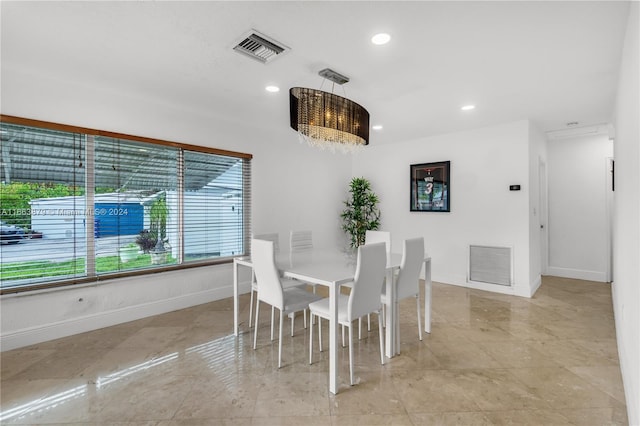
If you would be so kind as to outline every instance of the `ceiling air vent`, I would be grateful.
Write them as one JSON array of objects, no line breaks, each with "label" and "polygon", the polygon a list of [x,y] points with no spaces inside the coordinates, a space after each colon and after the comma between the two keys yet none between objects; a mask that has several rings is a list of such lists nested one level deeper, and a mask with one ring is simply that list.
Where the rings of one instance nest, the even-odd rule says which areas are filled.
[{"label": "ceiling air vent", "polygon": [[236,51],[261,62],[266,63],[270,62],[278,56],[289,50],[289,48],[278,42],[252,29],[248,34],[242,37],[240,42],[233,48]]}]

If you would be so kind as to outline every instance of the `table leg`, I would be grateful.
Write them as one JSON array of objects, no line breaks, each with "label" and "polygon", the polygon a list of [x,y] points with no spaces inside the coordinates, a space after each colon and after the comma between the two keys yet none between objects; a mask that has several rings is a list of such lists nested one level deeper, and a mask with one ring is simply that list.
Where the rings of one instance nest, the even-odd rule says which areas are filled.
[{"label": "table leg", "polygon": [[330,336],[329,337],[330,344],[329,351],[329,361],[330,365],[329,380],[329,389],[331,393],[336,394],[338,393],[338,327],[338,301],[339,285],[332,285],[329,289],[330,320],[329,329]]},{"label": "table leg", "polygon": [[239,300],[238,277],[238,271],[239,265],[234,259],[233,266],[233,295],[234,319],[233,334],[238,337],[239,334]]},{"label": "table leg", "polygon": [[424,329],[425,333],[431,333],[431,311],[432,289],[431,266],[431,259],[429,258],[425,260],[425,288],[424,286],[425,299],[424,316],[425,314],[424,323]]},{"label": "table leg", "polygon": [[[393,355],[395,356],[400,354],[400,329],[399,310],[400,312],[399,306],[399,302],[396,295],[394,293],[394,331],[395,339],[394,341],[395,343]],[[396,286],[394,283],[394,288]]]},{"label": "table leg", "polygon": [[392,358],[397,352],[396,343],[396,331],[394,327],[398,323],[395,319],[397,308],[396,310],[395,298],[395,283],[392,281],[394,276],[393,271],[388,271],[386,281],[386,292],[389,296],[389,303],[385,306],[386,310],[385,323],[385,353],[388,358]]}]

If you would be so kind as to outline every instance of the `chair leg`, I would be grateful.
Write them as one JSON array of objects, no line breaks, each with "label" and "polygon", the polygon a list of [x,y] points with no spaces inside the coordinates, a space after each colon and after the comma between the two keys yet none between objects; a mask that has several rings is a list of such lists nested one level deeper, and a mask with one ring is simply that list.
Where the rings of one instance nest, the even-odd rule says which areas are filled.
[{"label": "chair leg", "polygon": [[253,326],[252,325],[252,321],[254,301],[254,291],[252,288],[251,292],[250,303],[249,323],[249,327]]},{"label": "chair leg", "polygon": [[271,341],[275,340],[274,339],[274,321],[275,309],[272,305],[271,312]]},{"label": "chair leg", "polygon": [[362,318],[358,318],[358,339],[361,340],[362,321]]},{"label": "chair leg", "polygon": [[252,323],[252,317],[254,301],[254,295],[253,284],[255,281],[255,272],[253,268],[251,270],[251,289],[250,306],[249,327],[251,327]]},{"label": "chair leg", "polygon": [[369,313],[367,316],[368,327],[367,331],[370,332],[371,330],[371,317]]},{"label": "chair leg", "polygon": [[386,327],[386,306],[384,303],[382,306],[382,319],[383,327]]},{"label": "chair leg", "polygon": [[417,311],[417,320],[418,324],[419,338],[421,342],[423,339],[421,323],[421,314],[420,301],[418,295],[416,295]]},{"label": "chair leg", "polygon": [[295,313],[292,312],[290,315],[291,323],[291,337],[295,336],[294,335],[294,329],[295,317]]},{"label": "chair leg", "polygon": [[342,331],[341,329],[342,335],[342,347],[344,348],[346,346],[345,343],[345,332],[344,328],[345,328],[343,324],[342,326]]},{"label": "chair leg", "polygon": [[282,343],[283,335],[284,315],[282,310],[280,310],[279,327],[279,338],[278,359],[278,368],[282,368],[281,367]]},{"label": "chair leg", "polygon": [[354,384],[353,363],[353,352],[352,331],[352,325],[351,323],[348,327],[349,335],[349,355],[350,377],[350,383],[352,387]]},{"label": "chair leg", "polygon": [[303,312],[303,323],[304,329],[307,329],[307,309],[304,309]]},{"label": "chair leg", "polygon": [[[313,349],[313,326],[311,326],[310,329],[309,348],[309,365],[313,364],[312,363]],[[311,312],[311,320],[313,319],[313,315]]]},{"label": "chair leg", "polygon": [[[319,351],[322,352],[323,351],[322,338],[322,327],[321,329],[322,318],[319,316],[317,316],[315,317],[318,324],[319,347]],[[310,326],[313,327],[313,324]]]},{"label": "chair leg", "polygon": [[257,337],[258,323],[259,311],[260,301],[258,300],[257,299],[256,304],[255,320],[254,331],[254,341],[253,348],[255,351],[256,347]]},{"label": "chair leg", "polygon": [[380,311],[378,311],[379,331],[380,350],[381,360],[381,364],[384,365],[384,339],[382,323],[382,318],[380,314]]}]

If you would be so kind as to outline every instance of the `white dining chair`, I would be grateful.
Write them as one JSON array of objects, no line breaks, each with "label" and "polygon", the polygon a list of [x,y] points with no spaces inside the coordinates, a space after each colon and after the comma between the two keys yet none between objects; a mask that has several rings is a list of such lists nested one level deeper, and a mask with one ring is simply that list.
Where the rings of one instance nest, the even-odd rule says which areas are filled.
[{"label": "white dining chair", "polygon": [[387,231],[381,231],[367,230],[365,234],[365,244],[372,244],[380,242],[384,242],[386,244],[386,248],[387,260],[389,260],[391,252],[391,233]]},{"label": "white dining chair", "polygon": [[[250,302],[249,323],[250,328],[252,324],[254,304],[254,296],[257,292],[257,283],[255,279],[255,271],[252,269],[251,290]],[[268,233],[266,234],[257,234],[252,238],[261,240],[272,241],[274,242],[274,251],[275,253],[279,252],[279,237],[278,233]]]},{"label": "white dining chair", "polygon": [[[281,368],[282,360],[283,317],[291,313],[306,310],[310,303],[320,300],[320,297],[301,288],[295,284],[287,286],[292,280],[280,277],[275,261],[275,250],[273,241],[252,239],[252,262],[258,287],[255,317],[253,350],[256,350],[260,302],[266,303],[280,311],[279,324],[278,368]],[[272,308],[271,331],[271,338],[273,341],[273,312]]]},{"label": "white dining chair", "polygon": [[313,247],[312,231],[302,230],[301,231],[295,230],[291,230],[290,233],[290,252],[296,252],[303,251],[312,249]]},{"label": "white dining chair", "polygon": [[[274,242],[274,251],[275,253],[279,252],[279,234],[275,233],[269,233],[265,234],[255,234],[254,239],[270,241]],[[255,277],[255,270],[252,269],[251,290],[249,322],[249,327],[252,327],[252,318],[254,306],[254,294],[257,293],[257,283]],[[282,283],[285,287],[295,287],[293,286],[305,287],[305,284],[294,280],[287,280]],[[295,325],[295,312],[291,312],[289,315],[291,327],[291,335],[293,338]],[[272,320],[271,337],[273,341],[273,327],[274,309],[272,306]],[[306,309],[303,317],[305,330],[307,326]]]},{"label": "white dining chair", "polygon": [[[419,284],[420,274],[424,260],[424,238],[421,237],[404,240],[403,245],[403,252],[400,269],[395,280],[396,290],[396,300],[399,301],[411,297],[415,297],[417,306],[417,316],[419,339],[423,341],[421,325],[421,313],[419,297]],[[380,300],[385,305],[389,303],[389,297],[384,289]]]},{"label": "white dining chair", "polygon": [[[382,242],[386,244],[386,249],[387,261],[389,260],[391,252],[391,233],[387,231],[381,231],[367,230],[365,234],[365,244],[373,244]],[[358,323],[358,335],[360,340],[362,337],[361,333],[362,327],[362,320],[363,319],[359,318]],[[371,332],[371,324],[370,315],[367,315],[367,330]],[[342,286],[346,288],[351,288],[352,283],[347,283]]]},{"label": "white dining chair", "polygon": [[[290,251],[292,254],[296,253],[305,252],[313,249],[313,244],[312,231],[306,230],[290,230]],[[316,293],[316,284],[309,284],[312,288],[314,293]]]},{"label": "white dining chair", "polygon": [[[350,377],[350,384],[354,385],[353,362],[353,352],[352,325],[354,320],[370,313],[377,313],[379,322],[379,332],[381,364],[384,365],[384,340],[381,317],[381,295],[383,283],[386,273],[386,249],[383,243],[361,245],[358,249],[355,278],[349,295],[338,294],[338,321],[340,325],[348,328]],[[312,325],[314,316],[318,317],[319,346],[322,351],[322,341],[321,318],[330,319],[329,298],[309,304]],[[312,364],[313,358],[313,326],[310,326],[310,348],[309,363]]]}]

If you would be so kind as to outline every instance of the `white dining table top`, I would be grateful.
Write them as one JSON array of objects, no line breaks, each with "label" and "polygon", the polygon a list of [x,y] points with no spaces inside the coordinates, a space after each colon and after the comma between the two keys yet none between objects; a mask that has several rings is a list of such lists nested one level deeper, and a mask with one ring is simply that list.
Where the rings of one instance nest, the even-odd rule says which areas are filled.
[{"label": "white dining table top", "polygon": [[[338,285],[353,281],[355,274],[357,262],[357,254],[356,250],[340,249],[313,249],[295,252],[276,252],[276,264],[279,270],[283,271],[285,276],[293,278],[303,279],[308,282],[327,286],[338,284]],[[387,264],[387,269],[400,267],[402,254],[391,254]],[[251,266],[251,258],[246,256],[241,258],[236,258],[239,263]]]},{"label": "white dining table top", "polygon": [[[281,257],[277,256],[277,263],[287,277],[302,279],[315,284],[326,285],[338,285],[353,281],[355,274],[357,263],[357,254],[342,251],[330,250],[314,250],[306,253],[302,252],[288,254]],[[400,267],[401,255],[392,255],[387,267],[388,268]]]}]

